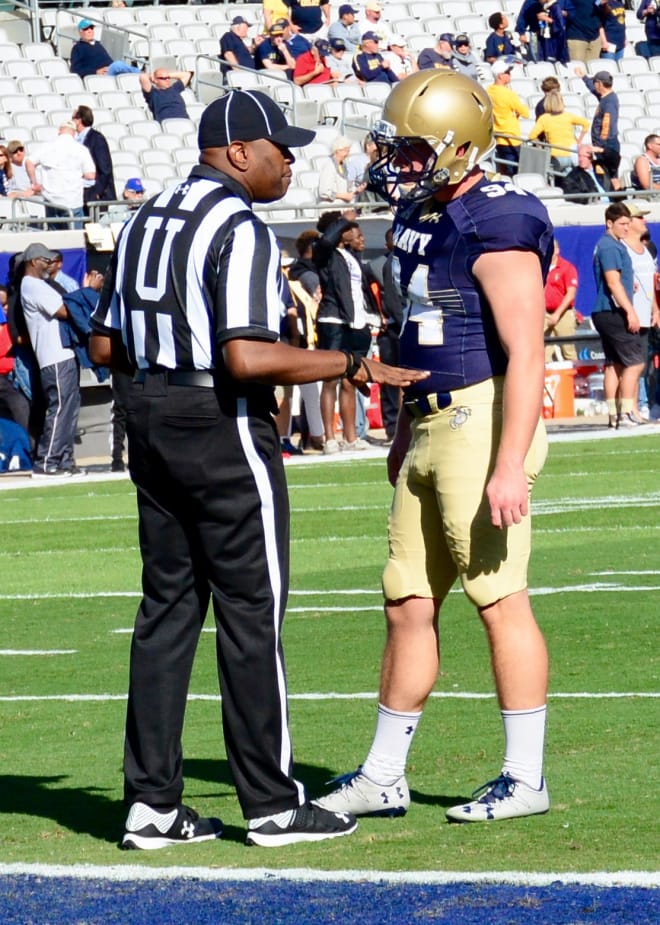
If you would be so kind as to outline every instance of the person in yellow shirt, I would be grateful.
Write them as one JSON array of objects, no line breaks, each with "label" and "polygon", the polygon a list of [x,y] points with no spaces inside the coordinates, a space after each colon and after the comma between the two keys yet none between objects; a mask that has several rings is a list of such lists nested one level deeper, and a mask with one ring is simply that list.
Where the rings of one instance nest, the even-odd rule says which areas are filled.
[{"label": "person in yellow shirt", "polygon": [[264,26],[264,31],[267,31],[277,20],[289,20],[290,16],[290,11],[288,6],[281,0],[263,0],[262,7]]},{"label": "person in yellow shirt", "polygon": [[[550,151],[553,168],[557,171],[564,173],[571,169],[574,164],[574,157],[572,152],[576,150],[576,145],[581,143],[589,127],[589,120],[579,115],[566,111],[561,93],[557,90],[551,90],[544,99],[544,113],[538,117],[529,134],[529,139],[534,140],[543,134],[545,140],[551,147]],[[576,140],[575,132],[576,128],[581,130]]]},{"label": "person in yellow shirt", "polygon": [[509,86],[513,69],[516,65],[512,63],[504,56],[493,62],[492,69],[495,82],[486,88],[493,106],[494,132],[497,140],[495,148],[495,159],[498,171],[503,174],[512,176],[517,172],[519,159],[520,147],[522,142],[520,118],[529,118],[529,108]]}]

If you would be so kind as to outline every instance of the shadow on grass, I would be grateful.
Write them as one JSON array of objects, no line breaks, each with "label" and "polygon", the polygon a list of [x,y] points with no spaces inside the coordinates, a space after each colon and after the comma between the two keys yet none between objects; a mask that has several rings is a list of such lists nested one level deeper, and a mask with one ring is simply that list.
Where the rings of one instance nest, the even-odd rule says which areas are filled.
[{"label": "shadow on grass", "polygon": [[[0,814],[18,814],[51,820],[64,829],[117,845],[122,835],[126,809],[119,800],[104,795],[108,791],[100,788],[66,787],[66,781],[70,779],[65,775],[43,776],[15,775],[0,775]],[[218,759],[192,759],[184,760],[184,779],[208,782],[213,785],[208,794],[197,791],[196,796],[212,799],[219,796],[234,795],[234,786],[227,760]],[[324,783],[333,775],[327,769],[308,765],[297,765],[294,771],[296,778],[304,783],[310,799],[328,790]],[[242,843],[245,839],[245,829],[237,826],[225,826],[222,840]]]}]

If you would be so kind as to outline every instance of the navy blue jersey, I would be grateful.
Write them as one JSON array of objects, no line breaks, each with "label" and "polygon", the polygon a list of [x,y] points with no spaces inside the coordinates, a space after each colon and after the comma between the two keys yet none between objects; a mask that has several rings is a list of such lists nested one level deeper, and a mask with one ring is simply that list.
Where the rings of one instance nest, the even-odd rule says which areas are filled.
[{"label": "navy blue jersey", "polygon": [[[506,372],[506,357],[498,336],[490,307],[471,271],[477,258],[485,253],[515,250],[530,251],[538,255],[545,280],[553,248],[553,228],[545,207],[537,198],[513,186],[510,181],[497,182],[485,178],[456,200],[444,204],[432,199],[421,204],[401,207],[394,221],[394,259],[403,296],[407,303],[405,321],[401,336],[401,366],[431,370],[431,377],[407,389],[407,396],[461,388]],[[511,311],[516,313],[517,305],[511,304]]]}]

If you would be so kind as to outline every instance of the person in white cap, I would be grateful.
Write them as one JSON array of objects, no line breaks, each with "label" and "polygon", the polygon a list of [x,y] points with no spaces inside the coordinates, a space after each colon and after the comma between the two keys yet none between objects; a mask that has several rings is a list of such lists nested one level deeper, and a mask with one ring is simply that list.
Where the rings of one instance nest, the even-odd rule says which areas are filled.
[{"label": "person in white cap", "polygon": [[405,38],[400,35],[392,35],[389,40],[388,50],[383,53],[383,58],[389,62],[391,71],[397,78],[401,79],[418,70],[418,64],[408,48]]}]

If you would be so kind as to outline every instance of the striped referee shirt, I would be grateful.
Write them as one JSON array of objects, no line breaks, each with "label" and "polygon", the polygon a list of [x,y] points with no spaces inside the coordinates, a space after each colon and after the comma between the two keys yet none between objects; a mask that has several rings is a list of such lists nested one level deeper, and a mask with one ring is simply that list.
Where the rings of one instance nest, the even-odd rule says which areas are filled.
[{"label": "striped referee shirt", "polygon": [[274,234],[252,211],[248,194],[239,184],[211,166],[195,165],[187,180],[170,187],[143,205],[121,231],[104,289],[92,319],[93,328],[104,335],[119,330],[133,366],[142,369],[212,370],[222,365],[219,349],[225,341],[239,337],[277,341],[283,311],[280,254]]}]

